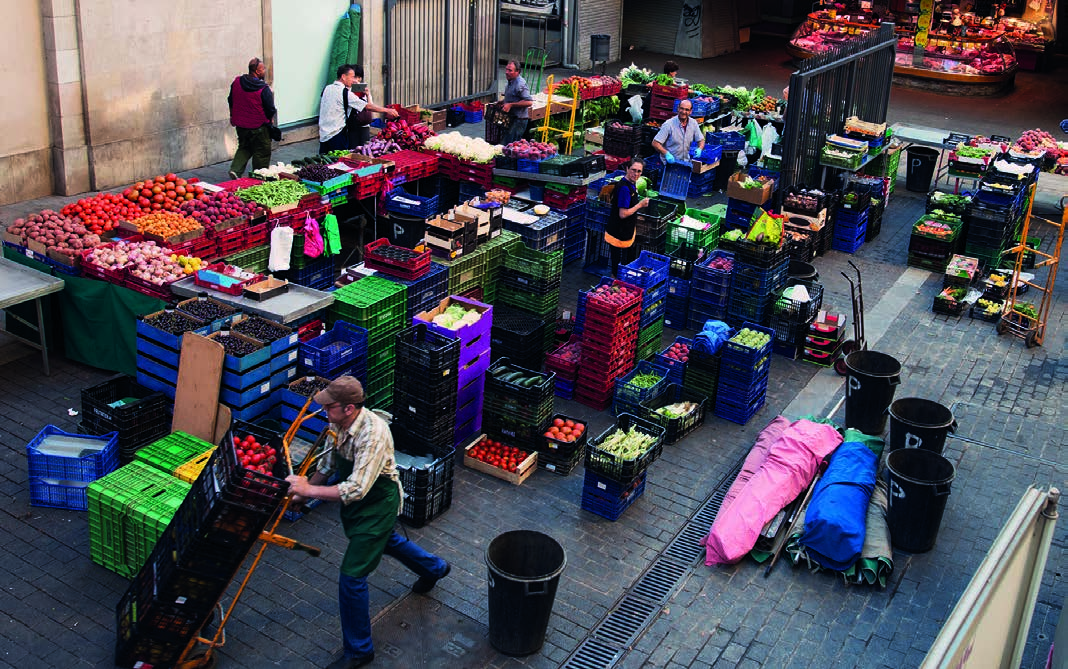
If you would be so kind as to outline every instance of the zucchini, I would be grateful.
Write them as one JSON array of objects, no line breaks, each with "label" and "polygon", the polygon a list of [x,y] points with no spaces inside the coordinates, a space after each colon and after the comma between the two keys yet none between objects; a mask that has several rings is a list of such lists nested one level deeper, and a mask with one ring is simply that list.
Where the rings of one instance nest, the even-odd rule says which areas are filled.
[{"label": "zucchini", "polygon": [[506,383],[511,383],[518,384],[518,380],[523,378],[524,376],[522,372],[513,371],[498,378]]}]

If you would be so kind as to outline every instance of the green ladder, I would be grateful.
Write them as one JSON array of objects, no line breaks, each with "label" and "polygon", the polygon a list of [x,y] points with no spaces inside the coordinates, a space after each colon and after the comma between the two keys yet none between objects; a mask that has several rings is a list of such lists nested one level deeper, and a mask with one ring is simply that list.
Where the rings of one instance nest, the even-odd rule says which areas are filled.
[{"label": "green ladder", "polygon": [[[547,51],[539,47],[529,47],[526,52],[524,59],[523,66],[524,77],[528,84],[528,88],[533,94],[541,91],[541,81],[547,57]],[[536,78],[533,76],[536,69]]]}]

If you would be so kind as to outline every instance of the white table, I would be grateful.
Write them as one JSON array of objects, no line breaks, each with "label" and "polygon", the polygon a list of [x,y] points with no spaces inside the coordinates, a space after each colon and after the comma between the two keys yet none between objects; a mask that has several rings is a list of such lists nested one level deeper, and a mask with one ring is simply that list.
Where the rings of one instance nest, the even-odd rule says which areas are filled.
[{"label": "white table", "polygon": [[48,376],[50,372],[42,306],[42,298],[48,295],[63,290],[65,285],[63,280],[0,257],[0,309],[5,309],[31,300],[35,300],[37,321],[36,325],[9,312],[6,317],[15,319],[38,334],[37,342],[12,334],[13,337],[42,352],[44,374]]}]

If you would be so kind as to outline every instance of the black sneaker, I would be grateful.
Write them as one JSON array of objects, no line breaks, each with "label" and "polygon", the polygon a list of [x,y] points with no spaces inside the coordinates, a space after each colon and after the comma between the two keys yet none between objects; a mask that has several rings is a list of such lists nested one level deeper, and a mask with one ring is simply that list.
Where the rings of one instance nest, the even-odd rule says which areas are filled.
[{"label": "black sneaker", "polygon": [[441,575],[436,577],[420,577],[412,586],[412,592],[419,594],[424,594],[433,589],[438,581],[448,575],[451,571],[451,564],[447,563],[445,569]]},{"label": "black sneaker", "polygon": [[355,669],[369,664],[373,662],[375,656],[373,652],[357,658],[346,658],[343,653],[337,660],[326,666],[326,669]]}]

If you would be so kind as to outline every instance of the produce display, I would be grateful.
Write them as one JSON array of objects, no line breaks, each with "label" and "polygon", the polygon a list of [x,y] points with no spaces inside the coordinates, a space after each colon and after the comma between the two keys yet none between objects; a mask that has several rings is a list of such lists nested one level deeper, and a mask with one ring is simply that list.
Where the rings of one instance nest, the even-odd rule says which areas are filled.
[{"label": "produce display", "polygon": [[236,311],[236,309],[209,299],[196,299],[179,306],[182,311],[205,322],[212,322],[231,315]]},{"label": "produce display", "polygon": [[939,293],[938,297],[941,299],[955,302],[963,299],[967,293],[967,288],[956,286],[947,286]]},{"label": "produce display", "polygon": [[1068,148],[1063,148],[1049,132],[1040,129],[1026,130],[1013,144],[1011,149],[1027,152],[1038,150],[1044,151],[1046,156],[1050,158],[1057,159],[1064,155],[1068,155]]},{"label": "produce display", "polygon": [[356,153],[375,157],[402,150],[415,150],[424,145],[427,139],[435,136],[434,131],[428,125],[420,123],[411,125],[405,120],[393,120],[388,122],[379,134],[365,145],[354,149]]},{"label": "produce display", "polygon": [[1016,302],[1013,307],[1013,311],[1033,320],[1038,320],[1038,312],[1035,306],[1029,302]]},{"label": "produce display", "polygon": [[622,69],[619,76],[624,88],[631,85],[644,85],[653,81],[657,77],[650,70],[643,68],[638,68],[633,62],[631,65]]},{"label": "produce display", "polygon": [[627,430],[617,429],[597,445],[598,450],[605,452],[622,461],[629,461],[637,459],[656,443],[656,437],[644,433],[632,426]]},{"label": "produce display", "polygon": [[311,397],[327,387],[331,381],[320,377],[305,377],[305,378],[290,385],[289,390],[304,397]]},{"label": "produce display", "polygon": [[574,442],[581,438],[584,433],[586,428],[585,424],[569,419],[559,418],[555,418],[552,424],[544,434],[545,437],[556,441],[569,443]]},{"label": "produce display", "polygon": [[318,164],[327,165],[334,163],[336,160],[328,154],[317,154],[292,161],[292,166],[295,170],[305,166]]},{"label": "produce display", "polygon": [[204,198],[199,198],[183,203],[179,210],[182,215],[198,222],[205,228],[213,227],[215,224],[235,218],[250,218],[256,216],[259,210],[258,206],[254,203],[244,201],[232,192],[226,191],[220,191],[211,194]]},{"label": "produce display", "polygon": [[505,205],[510,201],[511,195],[510,191],[495,189],[486,192],[483,200],[487,202],[494,202]]},{"label": "produce display", "polygon": [[186,218],[177,213],[161,212],[146,214],[132,221],[139,233],[156,235],[160,237],[166,238],[201,229],[200,223],[192,218]]},{"label": "produce display", "polygon": [[158,245],[153,241],[143,241],[129,242],[121,240],[115,243],[96,247],[85,256],[85,261],[109,270],[126,269],[132,275],[158,286],[180,279],[193,270],[186,272],[186,267],[192,264],[190,260],[184,264],[178,260],[179,256],[171,254],[169,250]]},{"label": "produce display", "polygon": [[478,322],[483,315],[480,311],[473,309],[465,309],[462,305],[454,303],[450,305],[440,314],[435,315],[432,320],[436,324],[451,330],[456,330],[464,326],[471,325]]},{"label": "produce display", "polygon": [[[294,165],[278,162],[267,167],[254,170],[251,174],[252,177],[264,180],[274,180],[280,178],[280,174],[293,174],[297,169]],[[343,152],[347,155],[347,151]]]},{"label": "produce display", "polygon": [[[744,87],[722,86],[717,89],[718,92],[727,94],[737,100],[736,109],[742,111],[763,109],[766,104],[767,97],[764,89],[759,87],[751,89]],[[774,98],[771,98],[773,104],[770,109],[774,110]]]},{"label": "produce display", "polygon": [[256,344],[223,331],[211,338],[215,341],[222,345],[226,354],[238,358],[244,357],[254,352],[261,347]]},{"label": "produce display", "polygon": [[786,195],[783,206],[786,209],[791,209],[805,211],[818,211],[820,208],[820,199],[824,192],[813,189],[812,191],[804,191],[792,192]]},{"label": "produce display", "polygon": [[999,288],[1008,286],[1008,278],[1005,274],[998,272],[992,272],[989,276],[984,279],[984,282],[993,287]]},{"label": "produce display", "polygon": [[198,324],[179,313],[171,310],[166,310],[144,318],[143,322],[157,329],[177,336],[196,328]]},{"label": "produce display", "polygon": [[200,269],[203,265],[202,259],[196,257],[177,254],[171,254],[170,259],[175,262],[182,268],[184,274],[191,274]]},{"label": "produce display", "polygon": [[531,160],[540,160],[557,155],[557,147],[552,144],[522,139],[515,142],[505,145],[502,150],[504,156],[512,158]]},{"label": "produce display", "polygon": [[162,286],[181,279],[187,274],[192,273],[192,269],[187,270],[190,264],[184,264],[178,261],[176,256],[166,253],[165,249],[157,247],[157,253],[145,256],[142,261],[128,265],[127,270],[130,275],[157,286]]},{"label": "produce display", "polygon": [[239,462],[244,468],[264,474],[270,475],[277,460],[276,449],[266,444],[261,444],[254,435],[249,434],[241,438],[236,433],[233,437],[233,445]]},{"label": "produce display", "polygon": [[120,221],[133,219],[143,214],[142,208],[122,195],[115,193],[100,193],[94,196],[80,199],[61,208],[60,213],[65,216],[79,220],[89,231],[98,235],[114,229]]},{"label": "produce display", "polygon": [[131,187],[124,190],[122,194],[128,201],[135,203],[144,211],[176,211],[182,203],[204,195],[205,191],[202,186],[192,184],[172,173],[137,182]]},{"label": "produce display", "polygon": [[234,331],[252,338],[264,343],[270,343],[283,338],[292,333],[290,329],[258,316],[250,316],[233,324],[231,328]]},{"label": "produce display", "polygon": [[519,465],[529,456],[528,452],[491,439],[483,435],[481,440],[467,451],[467,455],[493,466],[512,473],[516,472]]},{"label": "produce display", "polygon": [[624,305],[632,301],[636,295],[640,298],[640,290],[633,289],[620,285],[601,285],[591,290],[587,298],[588,302],[593,301],[599,301],[607,303],[611,305]]},{"label": "produce display", "polygon": [[945,238],[952,237],[956,232],[954,228],[947,223],[938,220],[925,218],[919,222],[914,226],[914,232],[937,238]]},{"label": "produce display", "polygon": [[619,97],[616,95],[610,95],[588,100],[582,105],[582,120],[583,124],[589,126],[594,125],[598,125],[609,118],[613,117],[618,113],[620,105]]},{"label": "produce display", "polygon": [[491,163],[496,156],[502,153],[502,147],[489,144],[483,138],[476,138],[466,137],[458,132],[452,132],[433,136],[426,139],[424,146],[430,149],[454,155],[462,159],[478,163]]},{"label": "produce display", "polygon": [[403,150],[400,144],[392,140],[384,139],[380,135],[371,139],[367,144],[355,147],[353,151],[358,154],[373,157],[378,157]]},{"label": "produce display", "polygon": [[324,183],[332,179],[345,174],[345,172],[320,164],[314,164],[302,167],[294,174],[300,179],[320,183]]},{"label": "produce display", "polygon": [[76,255],[80,250],[97,246],[100,242],[100,237],[78,221],[58,213],[49,208],[39,213],[32,214],[26,218],[17,218],[7,230],[11,234],[23,236],[28,240],[32,240],[47,247],[70,256]]},{"label": "produce display", "polygon": [[700,404],[688,401],[683,401],[658,408],[655,413],[670,419],[682,418],[688,416],[696,410],[700,408]]},{"label": "produce display", "polygon": [[982,311],[983,315],[988,316],[992,316],[1000,314],[1004,305],[1000,302],[980,298],[976,304]]},{"label": "produce display", "polygon": [[516,370],[507,365],[503,365],[489,371],[494,377],[502,382],[518,386],[529,388],[541,385],[546,381],[546,375],[539,373],[533,373],[523,370]]},{"label": "produce display", "polygon": [[636,375],[627,382],[628,386],[644,389],[650,388],[655,386],[663,380],[663,376],[653,373],[643,373]]},{"label": "produce display", "polygon": [[960,195],[935,191],[929,197],[930,201],[944,211],[949,211],[957,213],[962,213],[971,201],[971,197],[966,195]]},{"label": "produce display", "polygon": [[742,346],[756,350],[762,349],[771,341],[771,337],[766,333],[744,327],[728,340]]},{"label": "produce display", "polygon": [[247,188],[239,189],[236,193],[237,197],[246,202],[254,202],[266,208],[296,203],[309,192],[307,187],[298,181],[287,179],[272,181]]}]

